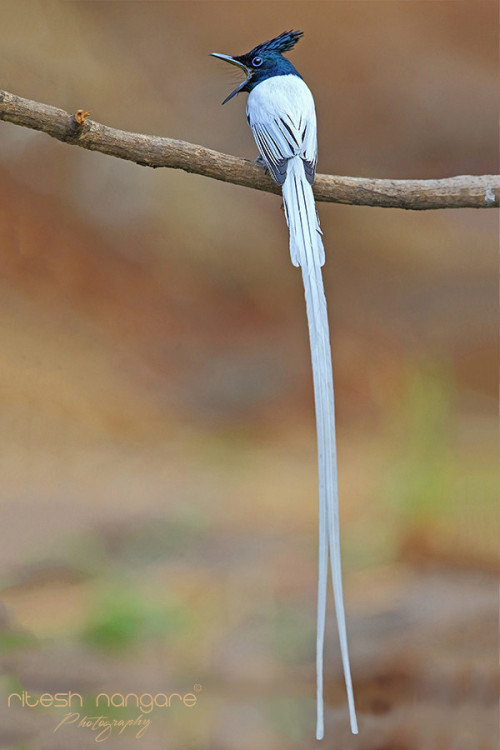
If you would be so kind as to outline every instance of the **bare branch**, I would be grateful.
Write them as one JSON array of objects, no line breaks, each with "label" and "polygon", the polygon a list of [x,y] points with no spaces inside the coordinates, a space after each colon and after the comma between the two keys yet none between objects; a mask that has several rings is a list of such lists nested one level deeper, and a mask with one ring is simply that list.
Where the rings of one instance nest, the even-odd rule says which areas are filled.
[{"label": "bare branch", "polygon": [[[264,171],[262,167],[246,160],[182,141],[167,138],[127,132],[106,126],[88,119],[88,113],[80,109],[73,115],[52,106],[25,99],[0,89],[0,120],[41,131],[61,141],[154,168],[165,167],[180,169],[230,183],[273,193],[281,193],[280,189]],[[314,186],[315,200],[348,204],[420,210],[446,208],[492,208],[500,205],[500,179],[499,175],[459,176],[436,180],[393,180],[317,175]]]}]

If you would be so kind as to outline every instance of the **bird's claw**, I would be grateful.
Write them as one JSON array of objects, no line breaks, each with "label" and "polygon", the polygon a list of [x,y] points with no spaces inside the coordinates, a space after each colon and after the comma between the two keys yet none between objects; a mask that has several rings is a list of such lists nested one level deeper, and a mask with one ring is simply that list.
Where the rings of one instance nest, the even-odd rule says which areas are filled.
[{"label": "bird's claw", "polygon": [[258,165],[263,167],[266,174],[269,174],[269,170],[266,162],[263,157],[260,155],[256,158],[255,163]]}]

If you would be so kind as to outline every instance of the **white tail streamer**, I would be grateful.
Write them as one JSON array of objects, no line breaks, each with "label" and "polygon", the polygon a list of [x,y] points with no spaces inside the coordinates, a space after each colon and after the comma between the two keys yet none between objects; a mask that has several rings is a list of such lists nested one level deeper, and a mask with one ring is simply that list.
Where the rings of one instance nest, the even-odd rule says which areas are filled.
[{"label": "white tail streamer", "polygon": [[285,212],[290,234],[290,250],[292,262],[302,270],[310,339],[317,430],[319,495],[319,558],[316,667],[317,671],[317,715],[316,738],[322,740],[324,733],[323,686],[323,665],[328,577],[328,557],[330,557],[336,615],[352,732],[358,732],[349,660],[341,572],[336,445],[333,377],[327,309],[321,270],[325,257],[312,189],[306,178],[303,162],[299,155],[288,160],[286,178],[282,187]]}]

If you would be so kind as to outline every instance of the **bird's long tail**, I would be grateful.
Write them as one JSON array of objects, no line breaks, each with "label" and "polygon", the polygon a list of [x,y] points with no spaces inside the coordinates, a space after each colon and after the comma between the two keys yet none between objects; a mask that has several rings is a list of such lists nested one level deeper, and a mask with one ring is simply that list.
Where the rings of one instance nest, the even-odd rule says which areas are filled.
[{"label": "bird's long tail", "polygon": [[352,732],[358,732],[349,662],[341,572],[334,402],[333,377],[327,309],[321,270],[325,257],[312,189],[306,178],[301,157],[294,157],[288,162],[287,176],[282,188],[285,212],[290,234],[290,251],[293,264],[301,267],[304,285],[310,338],[317,430],[319,490],[319,559],[316,666],[317,672],[317,717],[316,738],[322,739],[324,732],[323,705],[323,662],[328,574],[328,552],[330,556],[336,614]]}]

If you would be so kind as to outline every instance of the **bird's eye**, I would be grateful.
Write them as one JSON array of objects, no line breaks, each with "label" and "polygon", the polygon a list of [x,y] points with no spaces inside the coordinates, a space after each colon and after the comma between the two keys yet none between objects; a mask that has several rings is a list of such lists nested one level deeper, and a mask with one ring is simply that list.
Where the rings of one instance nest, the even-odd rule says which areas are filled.
[{"label": "bird's eye", "polygon": [[257,56],[252,59],[252,65],[253,67],[257,67],[261,66],[263,61],[261,57]]}]

